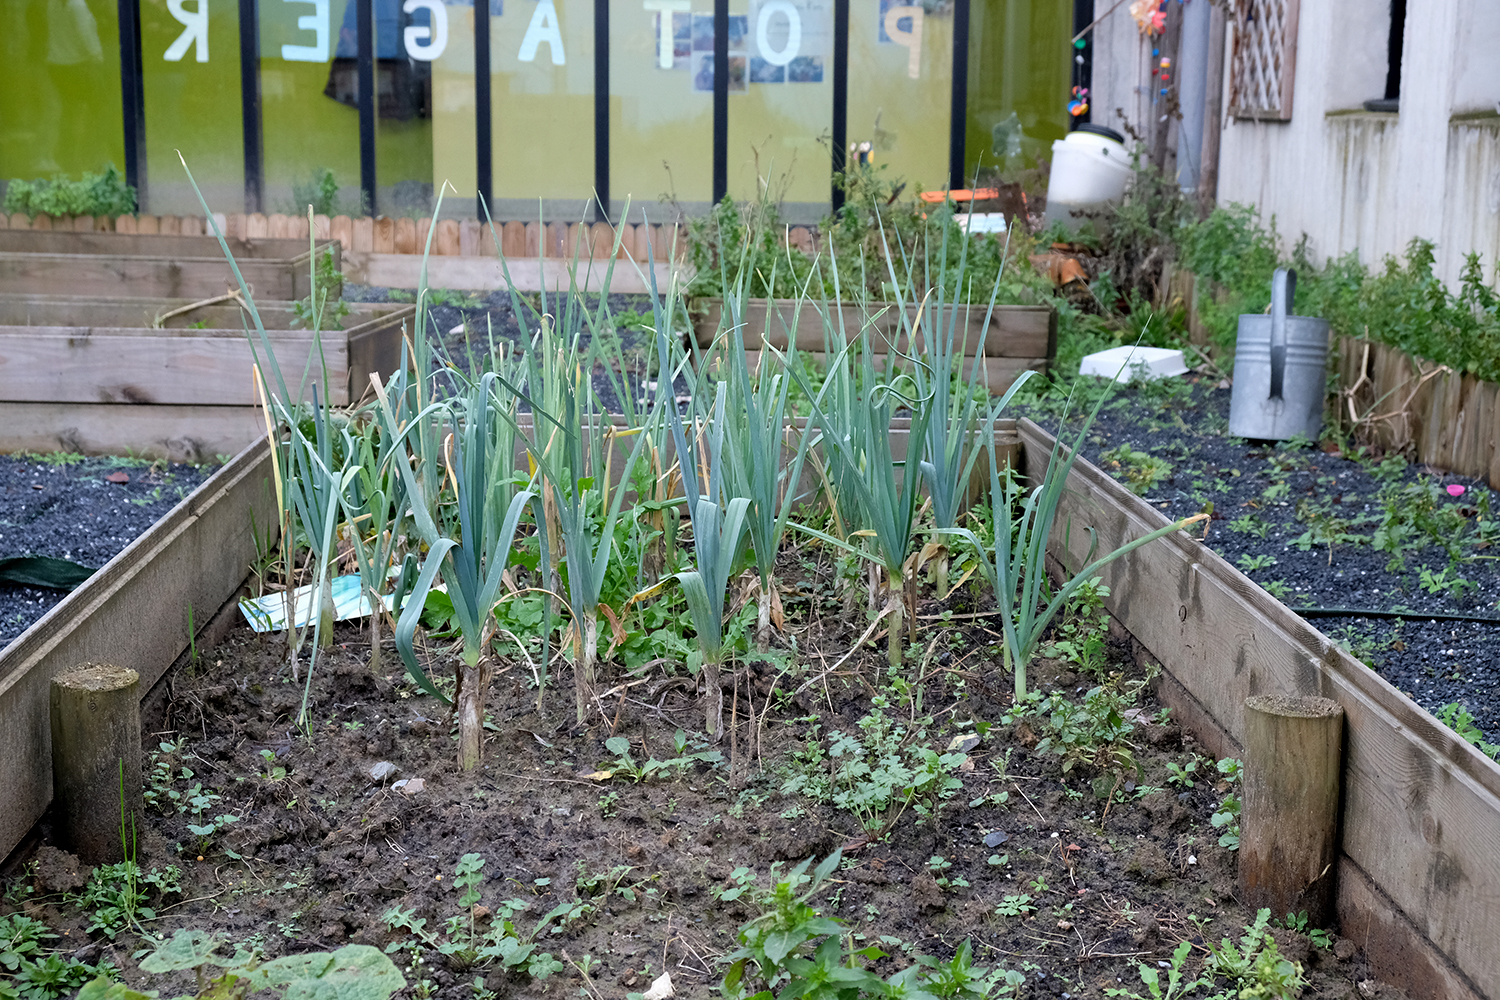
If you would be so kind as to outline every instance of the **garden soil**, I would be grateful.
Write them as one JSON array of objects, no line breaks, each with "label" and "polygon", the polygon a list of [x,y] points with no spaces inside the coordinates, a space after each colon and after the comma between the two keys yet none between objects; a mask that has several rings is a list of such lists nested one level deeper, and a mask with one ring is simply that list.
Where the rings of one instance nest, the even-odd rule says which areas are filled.
[{"label": "garden soil", "polygon": [[[365,943],[388,948],[409,982],[403,996],[485,997],[473,982],[501,997],[626,998],[669,972],[678,997],[715,997],[739,928],[761,912],[759,894],[801,861],[841,850],[844,860],[815,900],[823,913],[846,923],[855,946],[877,945],[888,955],[873,966],[887,976],[924,954],[946,960],[968,939],[977,964],[1020,972],[1019,997],[1101,997],[1120,987],[1144,994],[1138,965],[1161,966],[1187,940],[1189,975],[1202,969],[1206,942],[1239,938],[1254,915],[1236,901],[1236,859],[1209,820],[1229,790],[1193,741],[1147,695],[1123,722],[1138,771],[1070,770],[1039,746],[1045,716],[1006,722],[1012,679],[1002,674],[995,634],[972,606],[923,603],[923,616],[957,610],[953,621],[922,620],[902,687],[886,681],[881,633],[841,661],[868,626],[809,578],[784,595],[799,655],[752,662],[727,677],[722,759],[636,781],[618,771],[605,740],[623,735],[636,762],[674,758],[677,731],[700,753],[703,704],[692,679],[669,664],[639,678],[614,677],[584,726],[574,726],[573,692],[564,660],[539,702],[534,675],[525,662],[502,662],[491,690],[483,765],[468,774],[455,770],[456,735],[446,708],[411,685],[388,643],[373,673],[367,633],[344,624],[311,679],[307,730],[295,724],[304,691],[290,671],[284,637],[242,630],[161,688],[145,726],[154,791],[219,795],[204,814],[238,816],[206,839],[188,832],[193,818],[171,807],[150,813],[139,847],[143,868],[182,867],[182,892],[160,902],[149,932],[202,928],[274,956]],[[958,736],[968,758],[954,771],[962,786],[927,818],[907,808],[882,836],[867,838],[853,814],[781,790],[800,747],[835,730],[854,732],[876,703],[905,726],[908,740],[944,752]],[[564,967],[546,979],[456,965],[382,919],[395,906],[439,929],[452,917],[484,924],[510,899],[526,907],[514,920],[524,931],[559,903],[578,904],[536,942]],[[80,942],[80,958],[113,960],[135,986],[142,941],[127,931],[113,941],[83,934],[89,916],[64,891],[80,882],[62,835],[42,823],[43,841],[12,860],[10,898]],[[1320,948],[1301,932],[1275,930],[1280,953],[1305,967],[1309,997],[1403,997],[1371,979],[1358,942],[1336,937]],[[1080,701],[1094,682],[1057,659],[1034,665],[1033,685]],[[460,907],[454,867],[471,851],[485,858],[479,911]],[[1111,670],[1138,678],[1129,638],[1114,626],[1108,644]],[[435,678],[450,675],[451,648],[435,641],[421,650]],[[1170,781],[1167,765],[1197,763],[1189,785]],[[730,900],[746,873],[754,872],[754,886]],[[191,985],[154,980],[169,996]]]}]

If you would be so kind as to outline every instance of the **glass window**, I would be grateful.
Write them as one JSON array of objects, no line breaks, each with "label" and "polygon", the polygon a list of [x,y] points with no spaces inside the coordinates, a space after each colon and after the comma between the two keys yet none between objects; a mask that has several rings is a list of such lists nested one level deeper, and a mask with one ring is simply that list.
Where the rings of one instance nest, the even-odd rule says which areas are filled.
[{"label": "glass window", "polygon": [[952,4],[903,5],[892,0],[850,4],[848,140],[852,145],[870,143],[873,167],[885,166],[885,177],[907,181],[907,192],[947,188],[950,141],[952,50],[954,16]]},{"label": "glass window", "polygon": [[259,0],[265,211],[302,214],[309,202],[331,214],[362,214],[357,77],[358,40],[354,16],[355,0]]},{"label": "glass window", "polygon": [[5,29],[0,32],[0,93],[5,95],[4,111],[0,116],[0,179],[37,179],[61,173],[76,177],[85,171],[98,172],[110,163],[123,173],[125,167],[117,6],[114,0],[5,0],[0,6],[5,15]]},{"label": "glass window", "polygon": [[690,213],[707,211],[712,199],[713,135],[713,0],[610,0],[611,216],[617,219],[628,195],[632,208],[630,221],[668,221],[678,207]]},{"label": "glass window", "polygon": [[[448,47],[448,8],[438,0],[407,5],[399,0],[373,0],[376,66],[376,213],[386,216],[423,215],[430,213],[433,191],[432,98],[432,58]],[[340,36],[339,57],[347,52],[357,65],[358,51],[355,7],[350,4]],[[354,89],[357,110],[357,83]]]},{"label": "glass window", "polygon": [[180,150],[211,209],[222,213],[244,210],[243,142],[238,11],[225,3],[214,6],[210,17],[209,0],[189,0],[177,6],[181,15],[174,14],[165,0],[145,0],[140,4],[147,171],[144,202],[153,214],[201,214],[201,208],[176,153]]},{"label": "glass window", "polygon": [[[483,218],[477,204],[476,121],[474,30],[475,9],[472,2],[445,4],[447,20],[447,43],[431,66],[431,73],[430,178],[434,196],[445,181],[452,187],[443,197],[442,215],[451,218]],[[503,8],[502,0],[488,0],[492,17]]]},{"label": "glass window", "polygon": [[580,221],[594,190],[594,57],[592,0],[506,0],[498,17],[492,5],[491,28],[493,179],[496,217],[536,219],[539,200],[548,221]]},{"label": "glass window", "polygon": [[829,211],[831,161],[833,0],[752,0],[748,14],[730,14],[730,91],[728,133],[728,193],[737,200],[754,200],[763,193],[779,204],[787,222],[815,222]]},{"label": "glass window", "polygon": [[1072,11],[1067,5],[1034,4],[1023,0],[979,0],[972,5],[966,143],[966,174],[972,178],[977,168],[986,174],[997,169],[1003,181],[1014,182],[1023,179],[1025,171],[1037,169],[1037,160],[1051,161],[1051,142],[1064,138],[1069,127],[1066,96],[1070,92]]}]

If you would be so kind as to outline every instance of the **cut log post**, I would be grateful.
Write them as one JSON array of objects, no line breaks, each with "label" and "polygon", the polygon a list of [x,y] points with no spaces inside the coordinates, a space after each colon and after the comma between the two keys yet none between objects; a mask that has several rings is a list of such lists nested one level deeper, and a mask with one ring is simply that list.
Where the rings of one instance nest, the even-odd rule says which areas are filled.
[{"label": "cut log post", "polygon": [[51,732],[54,803],[68,843],[83,862],[92,865],[124,861],[128,844],[133,854],[132,837],[142,830],[141,730],[139,708],[139,677],[135,670],[104,664],[85,664],[54,677],[51,687]]},{"label": "cut log post", "polygon": [[1333,866],[1336,861],[1343,709],[1332,700],[1316,697],[1253,696],[1245,700],[1245,760],[1238,875],[1244,900],[1252,908],[1269,907],[1275,916],[1306,911],[1311,927],[1328,927],[1334,916]]}]

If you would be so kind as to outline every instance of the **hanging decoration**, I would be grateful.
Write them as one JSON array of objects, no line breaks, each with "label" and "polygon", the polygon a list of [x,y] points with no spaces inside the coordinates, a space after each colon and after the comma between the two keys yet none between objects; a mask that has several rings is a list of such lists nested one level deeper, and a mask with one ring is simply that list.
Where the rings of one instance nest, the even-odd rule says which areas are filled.
[{"label": "hanging decoration", "polygon": [[1166,16],[1165,12],[1166,0],[1137,0],[1129,7],[1129,13],[1136,22],[1142,35],[1153,35],[1162,33],[1165,24]]},{"label": "hanging decoration", "polygon": [[1089,109],[1088,97],[1089,93],[1088,87],[1073,86],[1071,93],[1071,99],[1067,105],[1068,113],[1074,117],[1080,117],[1088,113]]}]

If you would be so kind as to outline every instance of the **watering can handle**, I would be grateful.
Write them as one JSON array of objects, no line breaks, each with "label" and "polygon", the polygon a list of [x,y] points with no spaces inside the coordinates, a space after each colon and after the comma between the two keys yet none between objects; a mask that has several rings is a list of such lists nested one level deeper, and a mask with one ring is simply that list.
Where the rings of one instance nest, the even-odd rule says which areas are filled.
[{"label": "watering can handle", "polygon": [[1276,269],[1273,278],[1271,313],[1271,335],[1270,350],[1271,372],[1269,397],[1275,399],[1282,399],[1287,353],[1287,316],[1292,314],[1296,280],[1296,272],[1292,269]]}]

